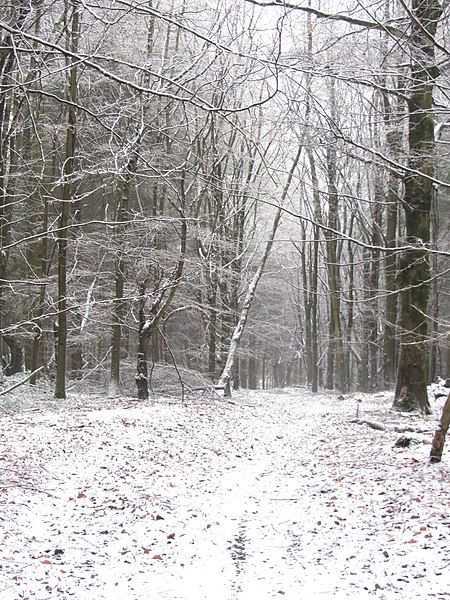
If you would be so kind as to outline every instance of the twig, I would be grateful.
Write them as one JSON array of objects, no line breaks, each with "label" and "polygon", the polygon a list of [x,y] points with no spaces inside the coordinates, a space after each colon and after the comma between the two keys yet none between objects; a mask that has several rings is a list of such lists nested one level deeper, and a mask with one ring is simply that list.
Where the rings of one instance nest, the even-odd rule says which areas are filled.
[{"label": "twig", "polygon": [[[56,499],[60,499],[60,497],[56,496],[53,494],[47,491],[40,488],[38,488],[32,485],[21,484],[20,482],[13,482],[10,484],[1,484],[0,482],[0,487],[3,489],[14,488],[18,487],[29,491],[34,491],[45,494],[50,497]],[[25,503],[24,506],[26,506]]]}]

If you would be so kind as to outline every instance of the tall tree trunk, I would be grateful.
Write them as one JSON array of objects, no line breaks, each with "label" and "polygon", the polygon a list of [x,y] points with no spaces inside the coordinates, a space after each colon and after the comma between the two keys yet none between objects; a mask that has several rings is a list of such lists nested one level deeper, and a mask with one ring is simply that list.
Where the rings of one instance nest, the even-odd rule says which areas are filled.
[{"label": "tall tree trunk", "polygon": [[126,267],[126,259],[123,247],[126,229],[126,225],[129,219],[129,207],[131,180],[136,169],[137,161],[137,154],[134,150],[132,155],[128,161],[125,169],[118,209],[116,212],[116,220],[119,224],[115,226],[116,232],[116,239],[118,243],[117,254],[115,262],[115,293],[112,317],[111,355],[109,388],[108,392],[110,396],[116,396],[120,394],[120,371],[122,336],[122,329],[124,321],[126,304],[124,298],[125,273]]},{"label": "tall tree trunk", "polygon": [[339,197],[336,182],[337,158],[333,140],[327,148],[328,200],[328,212],[327,229],[325,234],[326,240],[326,250],[329,292],[329,334],[327,358],[327,367],[326,388],[331,389],[337,388],[346,392],[348,385],[346,378],[345,359],[340,311],[341,299],[341,283],[340,268],[338,262],[337,242],[336,235],[332,232],[338,230],[338,213]]},{"label": "tall tree trunk", "polygon": [[[429,381],[433,381],[439,373],[437,369],[439,341],[438,343],[439,317],[439,287],[438,268],[438,256],[434,252],[431,257],[431,290],[430,307],[431,325],[429,351]],[[437,196],[435,191],[433,199],[431,213],[431,248],[437,251],[437,244],[439,228],[439,220]]]},{"label": "tall tree trunk", "polygon": [[[398,347],[397,330],[398,307],[399,299],[397,285],[397,268],[398,258],[395,250],[389,250],[385,253],[384,266],[384,281],[386,293],[384,311],[383,352],[383,377],[385,385],[391,387],[396,379]],[[405,117],[405,104],[403,91],[406,84],[399,72],[396,79],[396,87],[400,93],[392,98],[387,91],[382,91],[383,118],[386,134],[386,142],[390,158],[397,162],[402,153],[402,123]],[[388,182],[387,201],[385,217],[385,247],[394,249],[397,245],[398,214],[400,205],[399,190],[401,184],[397,175],[390,171],[388,175]],[[382,40],[384,61],[389,61],[389,35],[386,31]],[[391,0],[385,2],[385,19],[386,23],[391,17]],[[386,69],[386,73],[381,74],[381,87],[386,90],[388,89],[387,73],[390,69]]]},{"label": "tall tree trunk", "polygon": [[257,371],[256,350],[257,346],[256,342],[256,338],[254,334],[249,334],[249,345],[248,368],[248,379],[247,383],[248,385],[248,389],[253,390],[257,390]]},{"label": "tall tree trunk", "polygon": [[378,347],[377,343],[378,333],[378,301],[379,271],[380,253],[378,249],[380,245],[381,218],[382,194],[381,186],[378,180],[379,175],[375,174],[375,185],[374,200],[371,206],[371,217],[372,229],[368,235],[368,247],[363,250],[363,283],[362,302],[363,334],[360,367],[360,386],[363,392],[375,388],[377,383],[378,363]]},{"label": "tall tree trunk", "polygon": [[[17,161],[14,145],[16,136],[15,131],[11,127],[14,110],[16,84],[13,76],[17,61],[15,34],[0,35],[0,358],[2,354],[2,333],[4,326],[5,309],[4,304],[4,286],[9,254],[8,246],[11,240],[11,220],[13,203],[14,173]],[[14,4],[10,22],[18,32],[22,29],[28,13],[31,7],[28,0],[19,0]]]},{"label": "tall tree trunk", "polygon": [[[43,282],[40,287],[39,291],[38,302],[36,313],[34,320],[35,326],[35,330],[33,338],[31,364],[30,368],[33,374],[30,379],[30,384],[33,385],[36,383],[40,349],[42,344],[42,318],[44,313],[45,297],[47,288],[47,284]],[[43,280],[48,276],[49,269],[48,248],[48,227],[49,205],[47,198],[43,198],[43,235],[41,245],[41,257],[40,274]]]},{"label": "tall tree trunk", "polygon": [[217,329],[217,278],[214,272],[207,283],[207,300],[208,312],[207,333],[208,355],[207,375],[211,378],[212,381],[215,381],[217,375],[216,370],[216,351]]},{"label": "tall tree trunk", "polygon": [[[149,342],[154,332],[158,332],[158,326],[172,302],[181,280],[185,262],[187,243],[187,220],[185,215],[184,180],[185,174],[182,178],[182,201],[181,206],[177,208],[181,219],[180,234],[180,249],[177,264],[167,279],[156,289],[151,293],[147,293],[147,281],[142,282],[140,287],[139,310],[139,330],[137,364],[137,372],[135,377],[139,400],[145,400],[149,398],[148,357]],[[149,296],[152,300],[147,314],[146,312],[146,302]]]},{"label": "tall tree trunk", "polygon": [[248,285],[247,290],[240,312],[238,320],[232,335],[225,365],[221,374],[218,385],[224,388],[224,394],[227,398],[231,396],[231,390],[230,383],[234,364],[239,343],[245,328],[252,303],[256,292],[257,286],[262,275],[268,258],[271,251],[281,218],[285,199],[287,195],[302,152],[302,146],[299,146],[291,167],[281,198],[280,204],[276,211],[272,225],[272,227],[256,272]]},{"label": "tall tree trunk", "polygon": [[3,338],[9,348],[10,358],[9,362],[4,369],[4,374],[8,376],[23,372],[24,368],[24,352],[23,347],[20,342],[15,335],[5,334],[4,333]]},{"label": "tall tree trunk", "polygon": [[439,424],[433,438],[431,451],[430,452],[430,462],[435,463],[440,462],[442,455],[447,434],[450,424],[450,392],[449,394],[443,408]]},{"label": "tall tree trunk", "polygon": [[[57,358],[55,388],[55,398],[63,400],[66,396],[66,367],[68,327],[67,284],[67,262],[68,230],[70,209],[73,199],[73,180],[75,155],[76,151],[77,101],[77,63],[73,56],[69,58],[68,109],[68,121],[66,135],[66,146],[65,159],[63,167],[63,176],[64,180],[62,194],[58,233],[58,300],[57,305],[58,313]],[[71,26],[69,38],[69,48],[72,53],[76,54],[78,50],[79,28],[80,19],[79,10],[79,0],[67,0],[67,14],[72,7]]]},{"label": "tall tree trunk", "polygon": [[[387,386],[395,382],[397,362],[397,329],[396,325],[398,309],[397,274],[397,255],[395,251],[390,250],[386,252],[385,259],[384,272],[386,293],[385,308],[385,320],[383,342],[384,370],[384,381]],[[398,191],[398,180],[391,174],[389,180],[388,204],[386,210],[386,247],[391,248],[396,247],[397,241]]]},{"label": "tall tree trunk", "polygon": [[428,248],[430,241],[430,214],[434,192],[432,180],[434,173],[434,155],[435,147],[433,111],[432,107],[434,82],[437,75],[437,70],[434,59],[434,38],[442,10],[439,0],[412,0],[411,36],[410,51],[412,61],[411,76],[411,88],[408,105],[409,119],[409,144],[408,171],[404,183],[404,203],[406,234],[406,241],[412,247],[405,251],[400,263],[401,303],[401,347],[394,406],[403,410],[419,410],[423,413],[431,413],[427,394],[428,372],[428,335],[427,316],[429,296],[430,269]]},{"label": "tall tree trunk", "polygon": [[311,322],[310,326],[311,330],[311,349],[310,368],[311,388],[313,392],[318,392],[319,347],[317,322],[318,316],[318,271],[319,261],[320,229],[319,224],[322,220],[319,184],[314,155],[312,151],[308,149],[308,158],[310,166],[314,209],[315,223],[313,229],[314,237],[312,253],[312,263],[310,269],[310,306]]}]

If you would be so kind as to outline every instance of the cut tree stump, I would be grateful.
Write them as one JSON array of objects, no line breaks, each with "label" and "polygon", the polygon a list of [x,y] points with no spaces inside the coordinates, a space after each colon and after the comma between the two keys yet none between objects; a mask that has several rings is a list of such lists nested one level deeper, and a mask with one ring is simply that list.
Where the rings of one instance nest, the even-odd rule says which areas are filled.
[{"label": "cut tree stump", "polygon": [[435,432],[434,437],[432,442],[432,446],[430,454],[430,463],[436,463],[441,461],[443,451],[447,432],[450,425],[450,392],[449,394],[443,408],[441,418],[437,429]]}]

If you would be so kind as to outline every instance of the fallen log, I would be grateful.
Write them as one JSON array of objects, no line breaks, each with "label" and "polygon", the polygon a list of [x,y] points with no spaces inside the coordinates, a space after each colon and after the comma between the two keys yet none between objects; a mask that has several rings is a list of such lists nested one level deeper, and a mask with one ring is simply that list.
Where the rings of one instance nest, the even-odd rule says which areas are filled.
[{"label": "fallen log", "polygon": [[40,372],[45,369],[45,366],[41,366],[19,382],[4,390],[0,391],[0,396],[2,396],[10,392],[24,384],[30,380],[33,376],[34,375]]},{"label": "fallen log", "polygon": [[381,423],[374,421],[369,420],[360,418],[355,418],[350,421],[352,423],[361,424],[365,424],[371,428],[377,430],[384,431],[387,429],[386,426]]},{"label": "fallen log", "polygon": [[430,430],[426,430],[412,427],[408,426],[394,426],[390,427],[383,424],[379,422],[361,418],[355,418],[350,420],[349,422],[363,425],[364,424],[375,430],[384,431],[391,431],[399,433],[411,433],[426,434],[431,432]]}]

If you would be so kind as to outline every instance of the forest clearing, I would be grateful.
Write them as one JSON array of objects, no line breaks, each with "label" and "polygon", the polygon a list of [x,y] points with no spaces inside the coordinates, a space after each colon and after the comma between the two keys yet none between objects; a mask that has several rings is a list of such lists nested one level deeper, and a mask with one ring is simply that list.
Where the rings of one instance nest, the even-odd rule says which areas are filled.
[{"label": "forest clearing", "polygon": [[[332,393],[313,394],[303,389],[243,392],[229,400],[221,398],[179,400],[160,398],[139,403],[129,398],[108,399],[91,396],[71,395],[65,403],[30,396],[23,387],[20,397],[2,399],[0,418],[0,596],[2,600],[105,599],[263,600],[267,598],[307,599],[311,598],[446,599],[450,597],[450,449],[446,447],[441,464],[428,464],[430,443],[444,398],[432,396],[433,416],[391,411],[392,393],[337,396]],[[357,416],[385,425],[384,432],[352,421]],[[402,430],[412,429],[410,446],[396,445]]]}]

